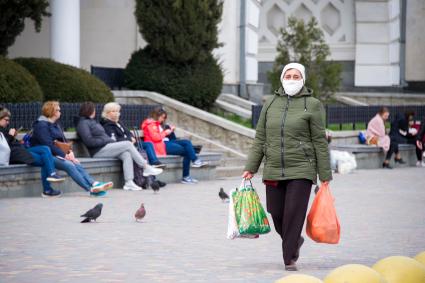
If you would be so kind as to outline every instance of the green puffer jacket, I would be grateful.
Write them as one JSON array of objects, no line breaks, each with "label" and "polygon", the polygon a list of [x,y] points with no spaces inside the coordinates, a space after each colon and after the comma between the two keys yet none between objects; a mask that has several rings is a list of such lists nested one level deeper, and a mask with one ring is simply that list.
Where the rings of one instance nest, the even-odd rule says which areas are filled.
[{"label": "green puffer jacket", "polygon": [[320,101],[311,96],[312,91],[304,87],[300,93],[291,97],[286,95],[281,87],[275,95],[266,101],[262,109],[257,126],[255,139],[249,154],[245,170],[253,173],[257,172],[264,155],[265,161],[263,176],[263,180],[275,180],[308,179],[316,183],[318,173],[320,181],[328,181],[332,179],[329,154],[324,125],[325,111]]}]

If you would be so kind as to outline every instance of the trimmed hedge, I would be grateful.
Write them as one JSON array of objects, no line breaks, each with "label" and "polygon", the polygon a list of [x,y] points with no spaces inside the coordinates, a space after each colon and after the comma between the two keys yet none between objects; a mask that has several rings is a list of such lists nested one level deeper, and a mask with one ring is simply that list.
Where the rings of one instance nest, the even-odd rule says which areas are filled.
[{"label": "trimmed hedge", "polygon": [[104,83],[84,70],[56,62],[50,59],[40,58],[18,58],[14,60],[27,69],[37,80],[44,94],[44,100],[57,100],[61,102],[78,102],[91,101],[97,103],[105,103],[114,101],[113,94]]},{"label": "trimmed hedge", "polygon": [[22,102],[27,102],[42,101],[43,95],[40,87],[38,83],[34,77],[24,68],[20,65],[15,62],[4,57],[0,56],[0,101],[3,102],[15,103]]},{"label": "trimmed hedge", "polygon": [[196,107],[204,109],[208,109],[215,101],[221,92],[223,77],[221,69],[216,60],[211,54],[203,63],[190,64],[176,64],[162,60],[153,55],[149,47],[139,50],[133,53],[129,62],[125,70],[125,86],[130,89],[155,91]]}]

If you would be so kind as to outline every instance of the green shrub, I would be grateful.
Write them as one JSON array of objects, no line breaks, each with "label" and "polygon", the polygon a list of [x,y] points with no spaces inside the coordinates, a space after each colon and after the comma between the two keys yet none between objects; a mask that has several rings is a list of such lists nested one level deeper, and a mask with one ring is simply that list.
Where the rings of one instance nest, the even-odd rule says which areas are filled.
[{"label": "green shrub", "polygon": [[221,68],[211,54],[203,63],[181,64],[170,63],[153,56],[150,47],[136,51],[132,56],[125,70],[125,78],[126,86],[131,89],[139,89],[155,91],[196,107],[204,109],[208,109],[214,102],[221,92],[223,77]]},{"label": "green shrub", "polygon": [[106,103],[114,100],[112,92],[109,89],[104,83],[84,70],[73,67],[69,65],[61,64],[49,59],[41,58],[18,58],[14,60],[27,69],[37,80],[43,92],[45,101],[50,100],[57,100],[61,102],[79,102],[90,101],[98,103]]},{"label": "green shrub", "polygon": [[13,61],[0,56],[0,101],[3,102],[15,103],[20,102],[26,102],[43,101],[43,95],[40,87],[38,83],[34,77],[24,68],[20,65]]},{"label": "green shrub", "polygon": [[207,60],[213,49],[222,46],[218,41],[218,31],[217,26],[221,19],[223,7],[223,1],[217,0],[176,1],[162,0],[136,0],[136,7],[135,14],[139,29],[143,37],[158,56],[168,61],[176,63],[187,63],[195,61],[200,62]]},{"label": "green shrub", "polygon": [[162,0],[136,0],[135,15],[141,34],[148,44],[143,50],[136,51],[132,56],[126,68],[126,87],[133,89],[139,89],[155,91],[196,107],[207,109],[212,105],[221,91],[223,80],[222,71],[212,53],[213,49],[222,45],[217,41],[218,33],[217,24],[220,22],[223,8],[223,1],[219,0],[176,1]]}]

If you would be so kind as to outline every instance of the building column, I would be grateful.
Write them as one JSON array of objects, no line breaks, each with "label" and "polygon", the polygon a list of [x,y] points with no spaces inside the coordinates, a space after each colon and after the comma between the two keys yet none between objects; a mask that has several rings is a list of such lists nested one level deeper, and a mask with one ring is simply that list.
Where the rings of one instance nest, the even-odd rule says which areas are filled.
[{"label": "building column", "polygon": [[400,0],[355,0],[355,9],[356,44],[355,67],[355,86],[396,86],[400,85]]},{"label": "building column", "polygon": [[51,35],[50,39],[51,55],[52,59],[58,62],[71,65],[76,67],[80,67],[80,0],[50,0],[51,14]]},{"label": "building column", "polygon": [[241,0],[240,35],[240,90],[239,94],[240,96],[251,100],[255,102],[260,103],[262,99],[263,85],[257,83],[258,79],[258,62],[257,58],[258,50],[258,41],[260,6],[262,1],[254,0]]}]

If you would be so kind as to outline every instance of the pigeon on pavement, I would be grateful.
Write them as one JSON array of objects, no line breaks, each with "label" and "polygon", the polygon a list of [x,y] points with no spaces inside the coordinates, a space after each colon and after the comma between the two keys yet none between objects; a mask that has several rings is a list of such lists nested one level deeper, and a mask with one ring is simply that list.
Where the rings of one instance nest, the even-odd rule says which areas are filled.
[{"label": "pigeon on pavement", "polygon": [[134,216],[135,216],[136,220],[136,221],[141,220],[145,217],[146,213],[146,210],[143,203],[142,203],[140,207],[136,212]]},{"label": "pigeon on pavement", "polygon": [[91,220],[97,221],[96,220],[101,214],[102,209],[103,205],[102,203],[98,203],[95,207],[89,210],[84,214],[79,217],[85,217],[85,219],[80,222],[82,223],[86,223],[91,222]]},{"label": "pigeon on pavement", "polygon": [[227,199],[229,199],[229,196],[224,192],[223,188],[220,188],[219,194],[218,194],[220,198],[223,202]]}]

